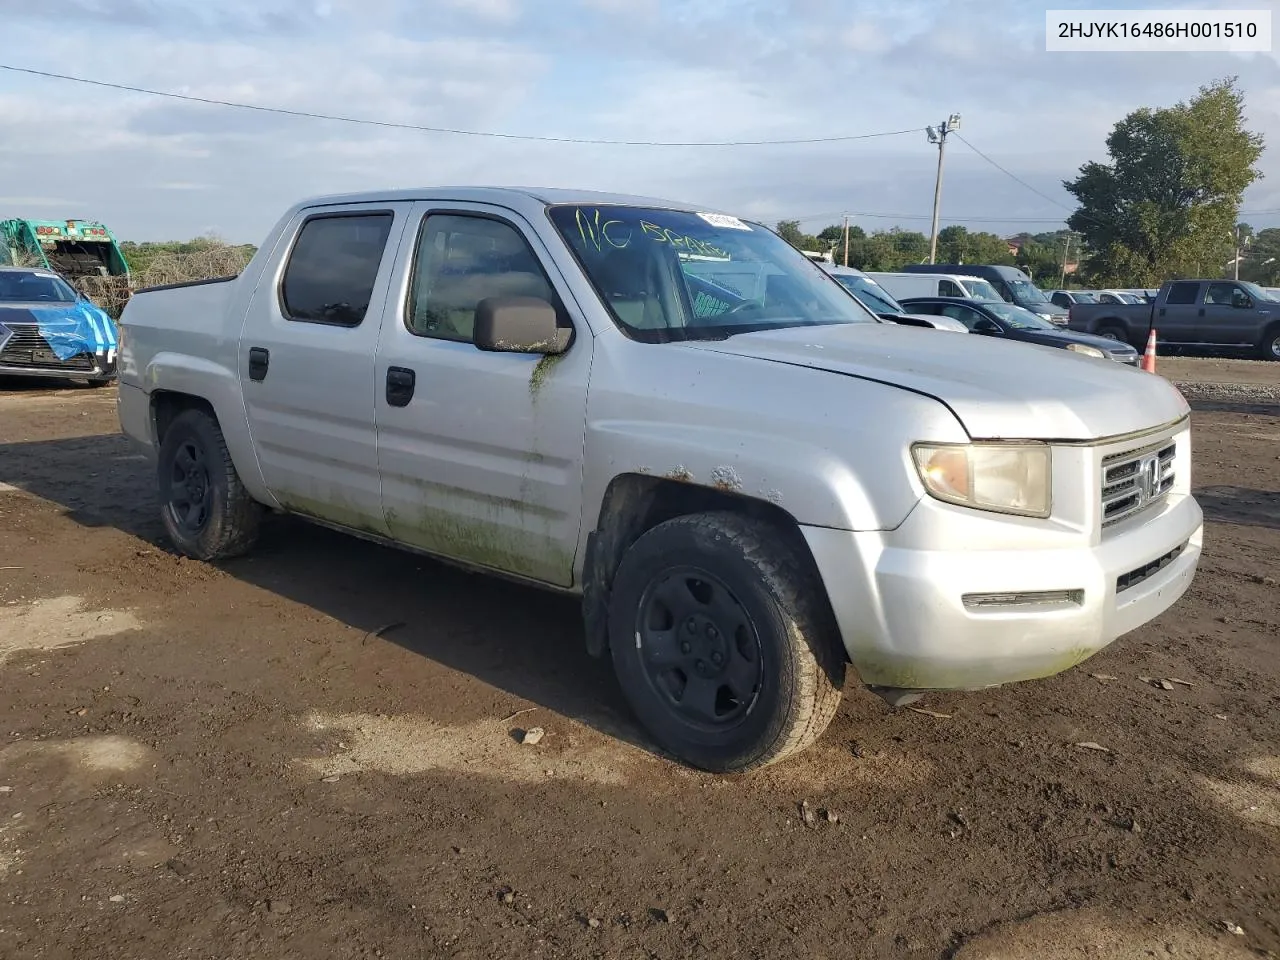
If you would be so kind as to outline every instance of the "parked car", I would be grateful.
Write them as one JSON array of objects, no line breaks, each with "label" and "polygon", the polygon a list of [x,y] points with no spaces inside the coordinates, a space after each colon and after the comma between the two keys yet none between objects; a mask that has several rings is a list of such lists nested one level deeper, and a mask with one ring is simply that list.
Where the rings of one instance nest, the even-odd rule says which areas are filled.
[{"label": "parked car", "polygon": [[210,562],[250,551],[265,509],[282,511],[474,569],[581,597],[588,650],[609,657],[637,718],[661,747],[692,765],[724,772],[762,767],[815,741],[835,714],[848,662],[862,681],[895,704],[934,689],[969,690],[1048,676],[1071,667],[1169,608],[1191,584],[1202,548],[1202,513],[1191,492],[1189,406],[1165,379],[1047,351],[1028,364],[1026,345],[933,335],[879,320],[767,227],[723,213],[649,199],[565,190],[446,188],[322,197],[288,209],[238,278],[138,291],[124,309],[119,414],[122,431],[155,461],[161,521],[178,552]]},{"label": "parked car", "polygon": [[1071,308],[1069,328],[1141,347],[1154,327],[1159,343],[1181,346],[1206,346],[1245,349],[1263,359],[1280,360],[1280,305],[1255,284],[1231,280],[1185,280],[1166,283],[1160,290],[1154,303],[1129,305],[1112,304],[1076,305]]},{"label": "parked car", "polygon": [[1096,295],[1089,291],[1060,289],[1051,291],[1048,295],[1051,302],[1061,307],[1068,309],[1073,303],[1097,303]]},{"label": "parked car", "polygon": [[1139,304],[1147,302],[1144,296],[1134,292],[1110,289],[1093,291],[1095,299],[1093,302],[1101,303],[1128,304]]},{"label": "parked car", "polygon": [[59,275],[46,269],[18,267],[0,267],[0,375],[50,377],[82,382],[98,387],[108,385],[115,377],[117,358],[117,335],[115,323],[108,314],[83,296]]},{"label": "parked car", "polygon": [[1112,360],[1135,367],[1140,365],[1139,353],[1130,345],[1100,337],[1071,332],[1047,321],[1026,309],[1003,301],[980,301],[955,298],[911,298],[904,302],[904,307],[924,313],[935,313],[954,318],[964,324],[971,333],[1064,349],[1089,357]]},{"label": "parked car", "polygon": [[999,294],[988,282],[977,277],[941,274],[943,273],[872,272],[867,274],[899,300],[910,297],[933,296],[950,296],[977,299],[1000,299]]},{"label": "parked car", "polygon": [[968,333],[967,329],[962,324],[947,317],[909,314],[893,296],[875,280],[860,270],[824,263],[823,268],[841,285],[860,301],[866,308],[885,320],[908,326],[923,326],[953,332]]},{"label": "parked car", "polygon": [[987,281],[996,291],[1000,299],[1022,306],[1048,321],[1065,325],[1067,320],[1067,309],[1053,303],[1043,291],[1039,289],[1025,272],[1015,267],[999,265],[955,264],[910,264],[903,267],[902,271],[916,273],[945,273],[979,277]]}]

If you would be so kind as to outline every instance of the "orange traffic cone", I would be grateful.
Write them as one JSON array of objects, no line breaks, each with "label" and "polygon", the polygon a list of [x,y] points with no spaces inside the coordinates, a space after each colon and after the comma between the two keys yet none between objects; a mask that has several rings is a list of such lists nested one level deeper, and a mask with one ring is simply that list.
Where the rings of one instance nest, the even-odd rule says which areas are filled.
[{"label": "orange traffic cone", "polygon": [[1156,346],[1157,338],[1156,329],[1152,327],[1141,362],[1141,369],[1147,372],[1156,373]]}]

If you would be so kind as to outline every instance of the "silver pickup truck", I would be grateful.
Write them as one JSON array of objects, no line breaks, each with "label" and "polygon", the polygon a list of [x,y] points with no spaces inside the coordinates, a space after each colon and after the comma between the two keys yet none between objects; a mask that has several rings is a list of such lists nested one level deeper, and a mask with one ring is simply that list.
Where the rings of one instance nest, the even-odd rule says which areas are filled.
[{"label": "silver pickup truck", "polygon": [[1202,514],[1191,494],[1188,405],[1163,378],[1065,352],[883,323],[824,271],[763,226],[726,214],[657,200],[556,190],[456,188],[340,196],[302,202],[285,213],[240,277],[137,292],[122,316],[120,422],[154,459],[163,521],[177,550],[213,562],[250,550],[265,510],[296,514],[355,534],[581,597],[589,651],[612,657],[623,693],[656,743],[688,763],[719,772],[759,768],[813,742],[833,718],[850,664],[862,682],[896,704],[929,690],[968,690],[1047,676],[1069,668],[1169,608],[1190,585],[1201,552]]}]

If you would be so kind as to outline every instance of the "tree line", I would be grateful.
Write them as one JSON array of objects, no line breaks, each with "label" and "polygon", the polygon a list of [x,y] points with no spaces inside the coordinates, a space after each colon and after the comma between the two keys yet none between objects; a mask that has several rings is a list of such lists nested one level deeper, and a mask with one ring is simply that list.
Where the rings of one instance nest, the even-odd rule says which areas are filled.
[{"label": "tree line", "polygon": [[[990,232],[972,231],[961,225],[952,225],[939,230],[937,256],[938,263],[978,263],[1018,266],[1038,280],[1059,282],[1064,262],[1074,262],[1079,239],[1064,230],[1032,234],[1025,232],[1006,238]],[[799,249],[829,254],[835,263],[867,271],[895,271],[906,265],[928,262],[929,237],[921,232],[896,227],[868,233],[858,225],[850,225],[847,259],[845,255],[843,225],[832,224],[815,234],[803,234],[798,221],[780,221],[776,228],[779,234]]]}]

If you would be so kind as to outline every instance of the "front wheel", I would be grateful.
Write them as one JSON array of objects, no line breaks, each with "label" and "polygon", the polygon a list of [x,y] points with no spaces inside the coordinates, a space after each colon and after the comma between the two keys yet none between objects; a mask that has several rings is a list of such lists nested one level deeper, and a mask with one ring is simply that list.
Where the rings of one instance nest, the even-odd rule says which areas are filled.
[{"label": "front wheel", "polygon": [[631,708],[660,746],[685,762],[718,773],[741,772],[765,766],[808,746],[824,732],[839,706],[846,664],[826,595],[809,559],[776,527],[730,513],[709,513],[680,517],[658,525],[640,537],[623,558],[614,581],[610,605],[610,646],[617,676]]},{"label": "front wheel", "polygon": [[261,506],[250,497],[239,479],[218,422],[205,411],[186,410],[174,420],[165,433],[158,458],[158,482],[162,520],[170,540],[182,554],[203,561],[223,560],[247,552],[256,540],[262,512]]}]

